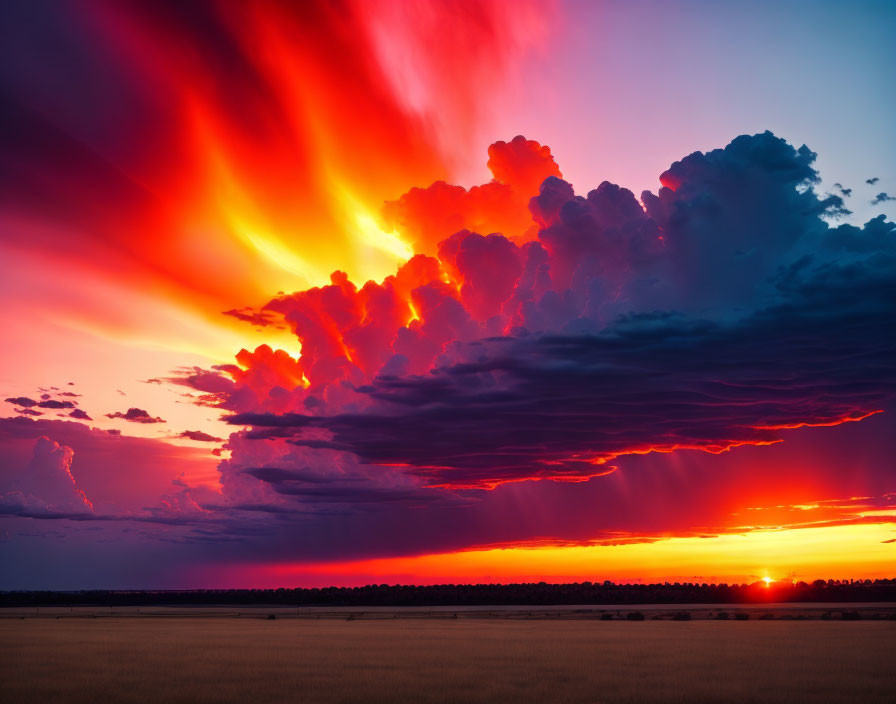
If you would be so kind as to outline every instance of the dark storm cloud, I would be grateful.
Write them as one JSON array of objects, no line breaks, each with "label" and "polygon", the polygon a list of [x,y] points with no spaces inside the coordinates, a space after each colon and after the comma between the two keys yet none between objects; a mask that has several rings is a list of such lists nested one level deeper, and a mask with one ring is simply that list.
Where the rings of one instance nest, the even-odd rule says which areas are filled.
[{"label": "dark storm cloud", "polygon": [[877,194],[871,202],[872,205],[876,205],[885,202],[892,201],[896,201],[896,196],[891,196],[884,192],[882,192]]},{"label": "dark storm cloud", "polygon": [[[893,278],[867,288],[859,298],[833,290],[850,273],[829,271],[810,283],[785,282],[813,299],[764,311],[736,325],[723,325],[664,315],[625,319],[603,335],[496,340],[480,346],[480,360],[457,364],[426,377],[378,379],[363,391],[377,402],[369,412],[321,417],[238,415],[231,422],[255,425],[255,436],[289,436],[296,444],[352,452],[367,463],[408,465],[433,483],[469,487],[523,477],[587,477],[603,471],[592,463],[651,448],[693,447],[716,451],[737,445],[773,442],[780,438],[780,428],[803,423],[827,423],[877,410],[893,395],[896,382],[896,339],[892,333],[881,335],[879,312],[893,305]],[[306,438],[301,431],[310,426],[329,430],[332,439]]]},{"label": "dark storm cloud", "polygon": [[[604,472],[615,457],[652,449],[698,448],[714,452],[741,445],[775,443],[787,427],[836,423],[882,409],[896,392],[896,226],[880,216],[861,228],[845,224],[831,229],[820,217],[844,211],[837,196],[820,199],[798,185],[817,181],[808,149],[795,150],[768,133],[736,139],[727,149],[690,156],[662,175],[669,186],[658,197],[646,198],[647,213],[627,206],[632,193],[605,185],[584,199],[568,201],[557,210],[542,201],[555,189],[548,180],[540,201],[532,202],[550,225],[540,236],[552,249],[551,272],[571,287],[567,302],[594,289],[585,276],[609,256],[628,261],[630,276],[640,268],[662,274],[666,265],[659,256],[637,248],[638,237],[658,222],[674,262],[666,285],[682,282],[666,296],[684,312],[630,312],[605,327],[558,306],[567,317],[553,320],[558,331],[454,343],[427,375],[381,375],[355,389],[371,402],[357,410],[317,415],[298,413],[242,413],[230,418],[232,423],[254,426],[249,438],[287,438],[298,446],[351,453],[367,463],[401,467],[431,484],[453,487],[481,487],[526,478],[580,479]],[[657,301],[656,294],[635,289],[625,299],[630,309]],[[632,246],[614,251],[606,233],[611,227]],[[750,298],[763,300],[765,305],[743,312]]]},{"label": "dark storm cloud", "polygon": [[280,482],[299,482],[311,484],[325,484],[334,482],[335,479],[306,470],[292,469],[287,469],[276,467],[259,467],[257,468],[249,468],[242,470],[243,473],[251,476],[268,483],[274,484]]},{"label": "dark storm cloud", "polygon": [[244,474],[251,476],[267,484],[278,494],[299,500],[304,504],[344,504],[352,508],[383,504],[403,504],[407,506],[438,504],[455,504],[459,501],[450,495],[435,490],[422,490],[418,487],[368,486],[362,477],[342,476],[329,476],[308,470],[273,467],[259,467],[242,470]]},{"label": "dark storm cloud", "polygon": [[61,511],[50,508],[36,508],[18,504],[12,501],[0,501],[0,515],[46,520],[66,520],[84,522],[114,522],[119,523],[126,522],[149,523],[177,526],[188,526],[199,525],[207,522],[195,516],[181,515],[166,515],[149,513],[145,514],[98,514],[87,511]]},{"label": "dark storm cloud", "polygon": [[866,179],[865,183],[869,185],[875,185],[880,179],[877,177],[871,177],[873,178]]}]

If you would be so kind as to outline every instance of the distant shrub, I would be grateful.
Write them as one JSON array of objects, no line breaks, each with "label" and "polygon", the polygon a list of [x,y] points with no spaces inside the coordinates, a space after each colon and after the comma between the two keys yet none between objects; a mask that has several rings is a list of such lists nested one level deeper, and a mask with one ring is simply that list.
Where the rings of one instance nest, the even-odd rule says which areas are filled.
[{"label": "distant shrub", "polygon": [[735,614],[735,619],[738,620],[748,620],[749,618],[749,614],[744,612],[739,612]]},{"label": "distant shrub", "polygon": [[832,620],[832,616],[831,612],[825,612],[820,616],[821,620]]},{"label": "distant shrub", "polygon": [[276,615],[272,614],[268,614],[266,618],[268,619],[266,620],[274,620],[276,619]]},{"label": "distant shrub", "polygon": [[728,620],[730,615],[726,612],[720,612],[716,614],[715,619],[718,620]]},{"label": "distant shrub", "polygon": [[630,621],[642,621],[646,619],[643,613],[637,612],[631,612],[627,614],[626,619]]},{"label": "distant shrub", "polygon": [[601,620],[613,620],[614,618],[612,614],[608,613],[604,613],[602,614],[601,615]]},{"label": "distant shrub", "polygon": [[848,620],[852,621],[862,619],[858,611],[843,611],[841,614],[841,620]]},{"label": "distant shrub", "polygon": [[767,613],[760,616],[760,620],[774,620],[775,616],[773,614]]},{"label": "distant shrub", "polygon": [[673,621],[690,621],[692,617],[691,616],[690,612],[681,611],[676,613],[673,617]]}]

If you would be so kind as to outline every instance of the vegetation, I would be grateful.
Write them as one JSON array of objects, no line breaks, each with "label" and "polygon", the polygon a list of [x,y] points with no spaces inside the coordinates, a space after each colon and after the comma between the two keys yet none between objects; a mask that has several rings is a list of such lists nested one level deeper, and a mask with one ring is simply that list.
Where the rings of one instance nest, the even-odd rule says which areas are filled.
[{"label": "vegetation", "polygon": [[204,605],[362,606],[510,605],[619,604],[751,604],[770,602],[896,602],[896,579],[819,581],[809,583],[706,584],[686,583],[638,584],[595,583],[549,584],[545,583],[457,585],[453,584],[424,586],[383,584],[358,587],[339,587],[296,589],[133,591],[36,591],[0,592],[0,606],[77,606]]}]

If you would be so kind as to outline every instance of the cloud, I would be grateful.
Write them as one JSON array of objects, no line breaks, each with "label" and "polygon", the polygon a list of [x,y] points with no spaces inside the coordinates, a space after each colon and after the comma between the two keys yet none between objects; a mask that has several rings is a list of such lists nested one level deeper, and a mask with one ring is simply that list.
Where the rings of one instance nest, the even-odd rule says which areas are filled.
[{"label": "cloud", "polygon": [[561,173],[548,147],[518,135],[509,142],[498,141],[489,148],[488,166],[494,177],[492,182],[468,189],[438,181],[426,188],[414,188],[397,200],[385,203],[382,214],[386,227],[400,231],[403,237],[411,241],[415,253],[431,255],[435,253],[440,242],[460,230],[465,229],[484,233],[501,232],[510,238],[526,236],[534,225],[526,208],[529,198],[537,194],[540,184],[549,176],[560,177]]},{"label": "cloud", "polygon": [[886,192],[882,192],[877,194],[871,202],[872,205],[876,205],[885,202],[892,201],[896,201],[896,196],[889,196]]},{"label": "cloud", "polygon": [[421,491],[418,486],[398,487],[372,487],[359,484],[360,478],[351,476],[342,478],[324,477],[306,472],[273,467],[245,468],[244,473],[267,484],[278,494],[299,499],[306,503],[345,504],[354,507],[358,504],[389,504],[399,502],[414,505],[422,505],[432,502],[442,502],[446,497],[439,491]]},{"label": "cloud", "polygon": [[[6,402],[20,407],[16,412],[31,415],[39,415],[33,408],[54,409],[58,410],[75,408],[77,404],[75,401],[61,400],[52,399],[52,394],[41,388],[40,401],[25,396],[5,398]],[[73,397],[77,397],[81,395],[71,392],[59,392],[58,387],[50,387],[50,391],[55,392],[60,396]]]},{"label": "cloud", "polygon": [[13,398],[7,398],[4,400],[8,403],[24,407],[32,407],[38,405],[39,402],[27,397],[15,397]]},{"label": "cloud", "polygon": [[[716,453],[740,445],[777,443],[787,428],[854,421],[886,406],[894,392],[890,327],[880,327],[896,313],[896,241],[893,224],[880,217],[861,227],[827,224],[846,211],[841,196],[816,194],[815,153],[766,133],[738,137],[723,149],[689,155],[662,173],[659,193],[642,193],[642,205],[629,190],[605,182],[582,198],[551,170],[528,205],[531,225],[512,238],[460,229],[437,244],[436,257],[417,256],[381,283],[357,288],[339,271],[330,285],[279,297],[266,306],[280,313],[303,345],[301,360],[266,347],[240,352],[239,365],[196,380],[213,381],[220,406],[237,412],[230,422],[253,427],[247,438],[278,440],[325,453],[348,454],[391,473],[450,488],[491,488],[503,482],[535,479],[580,480],[608,472],[614,459],[627,454],[694,448]],[[431,193],[414,193],[416,216],[439,219],[457,206]],[[540,146],[522,139],[521,148],[537,153]]]},{"label": "cloud", "polygon": [[[865,296],[884,296],[882,281],[825,315],[832,296],[810,302],[814,310],[784,304],[728,326],[666,315],[624,319],[601,335],[504,338],[476,345],[465,359],[421,377],[381,377],[360,390],[376,402],[363,411],[329,416],[254,414],[236,415],[231,422],[254,425],[253,437],[286,437],[295,444],[353,453],[366,463],[406,467],[432,484],[453,487],[489,487],[504,481],[535,478],[582,479],[607,472],[606,463],[624,454],[692,448],[716,452],[744,444],[765,444],[779,441],[787,428],[857,419],[887,403],[896,390],[896,370],[890,361],[893,339],[880,338],[879,305],[864,305]],[[850,336],[833,350],[830,330],[850,330]],[[325,440],[308,433],[322,428],[331,434]],[[852,362],[858,355],[865,361],[859,370]]]},{"label": "cloud", "polygon": [[131,422],[146,424],[163,423],[167,422],[159,417],[152,417],[146,410],[131,407],[126,413],[116,412],[105,415],[109,418],[122,419]]},{"label": "cloud", "polygon": [[881,180],[877,177],[871,177],[873,178],[866,179],[865,183],[869,185],[874,185]]},{"label": "cloud", "polygon": [[[176,493],[186,492],[208,500],[217,493],[196,483],[195,477],[206,477],[214,472],[215,463],[204,450],[174,445],[163,440],[125,436],[119,431],[109,432],[71,421],[18,418],[0,418],[0,493],[20,492],[38,497],[40,502],[6,501],[7,513],[23,514],[14,507],[24,507],[33,518],[38,513],[47,518],[58,518],[83,511],[80,507],[63,506],[64,502],[48,500],[53,496],[43,486],[58,486],[46,480],[48,456],[58,458],[51,476],[63,476],[62,467],[78,480],[76,488],[87,496],[96,510],[79,520],[126,521],[143,521],[172,501],[172,481],[179,480]],[[42,457],[44,470],[30,474],[26,468]],[[166,522],[176,524],[172,511],[167,511]],[[22,477],[35,479],[22,490]],[[55,449],[41,438],[54,438]],[[198,517],[194,516],[189,521],[194,524]]]},{"label": "cloud", "polygon": [[222,442],[222,439],[200,431],[195,431],[187,430],[180,433],[177,437],[202,442]]},{"label": "cloud", "polygon": [[69,414],[69,418],[70,417],[81,420],[93,420],[86,412],[80,409],[75,409]]},{"label": "cloud", "polygon": [[32,458],[23,474],[13,481],[11,489],[0,497],[0,510],[4,513],[13,513],[24,510],[33,515],[43,513],[92,513],[93,505],[78,486],[71,471],[73,452],[70,447],[61,445],[42,435],[35,443]]},{"label": "cloud", "polygon": [[41,408],[54,409],[69,409],[75,407],[75,403],[70,401],[62,401],[51,399],[41,401],[36,405]]},{"label": "cloud", "polygon": [[[893,321],[896,274],[896,227],[882,215],[860,227],[832,222],[845,211],[842,195],[818,195],[813,153],[766,133],[738,138],[724,148],[688,155],[664,172],[660,191],[639,196],[608,181],[579,196],[538,143],[514,140],[497,150],[496,181],[470,190],[438,183],[396,200],[383,216],[418,239],[422,251],[384,280],[357,285],[339,271],[327,285],[279,295],[261,309],[284,321],[302,346],[301,358],[265,345],[238,353],[235,364],[180,370],[164,380],[199,393],[198,402],[230,411],[235,431],[223,444],[214,491],[169,476],[141,502],[131,497],[130,514],[108,507],[103,481],[119,481],[120,467],[137,457],[145,477],[184,460],[171,445],[137,446],[133,437],[51,426],[44,433],[73,448],[85,468],[77,474],[107,525],[133,518],[177,538],[227,542],[225,557],[251,560],[409,553],[525,540],[598,541],[653,539],[660,534],[695,535],[752,525],[735,511],[748,506],[769,522],[892,520],[877,516],[860,518],[861,507],[839,499],[807,512],[796,505],[807,499],[887,495],[887,433],[894,406]],[[773,506],[754,487],[772,487],[787,507]],[[212,443],[199,431],[183,431],[178,437]],[[845,448],[823,444],[829,430]],[[539,174],[526,176],[527,154]]]},{"label": "cloud", "polygon": [[853,189],[849,188],[845,188],[841,183],[835,183],[833,187],[840,191],[841,195],[845,197],[849,197],[852,195]]},{"label": "cloud", "polygon": [[256,310],[249,307],[229,310],[223,312],[223,315],[227,315],[261,328],[266,327],[272,327],[278,329],[282,329],[281,322],[275,314],[268,310]]}]

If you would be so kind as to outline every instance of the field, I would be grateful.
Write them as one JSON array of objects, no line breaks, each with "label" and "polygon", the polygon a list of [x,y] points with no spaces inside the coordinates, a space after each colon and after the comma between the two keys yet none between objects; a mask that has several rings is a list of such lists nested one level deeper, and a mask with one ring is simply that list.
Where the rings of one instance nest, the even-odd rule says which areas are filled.
[{"label": "field", "polygon": [[583,620],[377,620],[231,619],[196,617],[110,617],[102,618],[36,618],[0,620],[0,689],[6,702],[356,702],[757,702],[896,702],[896,621],[745,621],[639,622]]}]

